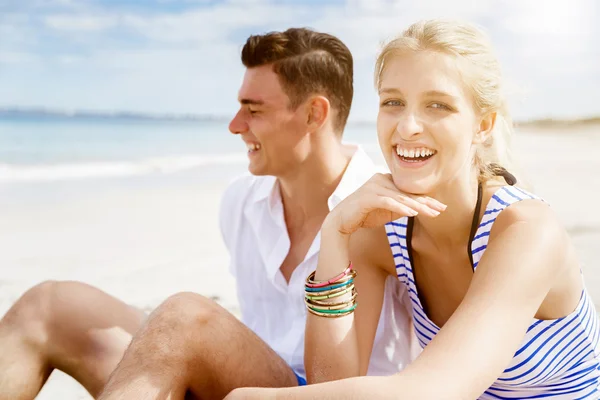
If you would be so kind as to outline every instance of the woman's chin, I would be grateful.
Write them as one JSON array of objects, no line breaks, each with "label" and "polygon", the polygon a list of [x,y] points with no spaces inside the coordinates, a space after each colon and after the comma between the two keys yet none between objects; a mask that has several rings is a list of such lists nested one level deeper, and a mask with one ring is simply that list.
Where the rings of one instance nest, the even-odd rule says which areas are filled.
[{"label": "woman's chin", "polygon": [[407,179],[405,175],[404,177],[394,174],[392,178],[395,186],[400,191],[404,193],[416,195],[426,195],[432,192],[433,187],[431,183],[424,179],[419,180]]}]

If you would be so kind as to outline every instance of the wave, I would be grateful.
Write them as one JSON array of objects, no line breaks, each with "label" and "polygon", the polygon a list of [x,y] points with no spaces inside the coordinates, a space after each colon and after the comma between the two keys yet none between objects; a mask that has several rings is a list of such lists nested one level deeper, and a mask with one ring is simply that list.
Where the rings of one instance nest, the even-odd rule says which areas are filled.
[{"label": "wave", "polygon": [[24,165],[8,164],[0,164],[0,182],[32,182],[100,178],[136,176],[158,174],[170,174],[204,166],[241,164],[248,162],[245,154],[236,153],[234,154],[197,155],[191,155],[155,158],[144,159],[139,161],[112,161],[69,163]]}]

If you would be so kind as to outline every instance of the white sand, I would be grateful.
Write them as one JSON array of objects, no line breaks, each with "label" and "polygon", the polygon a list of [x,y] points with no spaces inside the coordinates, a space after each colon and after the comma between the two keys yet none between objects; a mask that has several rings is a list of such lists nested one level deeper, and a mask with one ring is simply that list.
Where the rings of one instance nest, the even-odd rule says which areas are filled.
[{"label": "white sand", "polygon": [[[218,297],[221,303],[236,312],[236,301],[233,283],[226,271],[227,256],[218,231],[218,205],[221,193],[228,180],[201,186],[191,178],[172,185],[149,184],[135,185],[126,180],[115,183],[100,181],[93,184],[77,182],[0,187],[0,316],[31,285],[49,279],[76,279],[92,284],[138,307],[151,309],[172,293],[187,290]],[[600,169],[600,133],[596,127],[584,130],[523,134],[516,143],[516,155],[535,192],[550,202],[569,230],[578,249],[590,291],[596,302],[600,301],[600,273],[591,251],[600,244],[600,209],[597,204],[600,193],[600,176],[594,172]],[[89,395],[74,380],[55,372],[38,399],[89,399]]]},{"label": "white sand", "polygon": [[[222,304],[237,313],[236,297],[233,280],[225,268],[228,258],[217,229],[218,220],[217,209],[223,187],[168,187],[160,190],[146,189],[111,188],[99,198],[96,190],[93,195],[68,192],[46,193],[43,200],[32,198],[25,200],[25,204],[11,201],[5,197],[0,202],[0,316],[28,288],[37,283],[49,279],[69,279],[86,281],[133,305],[150,310],[171,294],[183,291],[192,291],[219,298]],[[81,386],[69,377],[56,371],[38,398],[42,399],[87,399],[91,398]]]}]

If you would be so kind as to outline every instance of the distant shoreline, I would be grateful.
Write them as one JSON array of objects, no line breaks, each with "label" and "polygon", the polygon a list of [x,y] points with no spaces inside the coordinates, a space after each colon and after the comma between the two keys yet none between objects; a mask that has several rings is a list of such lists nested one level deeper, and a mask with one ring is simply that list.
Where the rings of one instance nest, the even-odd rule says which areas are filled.
[{"label": "distant shoreline", "polygon": [[[15,107],[0,107],[0,120],[20,120],[24,119],[53,120],[107,120],[130,121],[154,121],[177,122],[229,122],[229,116],[212,115],[164,113],[166,114],[120,111],[102,111],[76,110],[72,111],[41,108]],[[550,118],[530,120],[514,121],[517,128],[539,129],[587,127],[600,125],[600,116],[569,119],[558,119]],[[376,121],[351,120],[348,125],[373,125]]]},{"label": "distant shoreline", "polygon": [[600,117],[589,117],[591,118],[569,119],[544,119],[528,121],[515,122],[515,126],[518,128],[546,129],[575,128],[591,127],[600,125]]},{"label": "distant shoreline", "polygon": [[227,121],[225,117],[219,116],[188,114],[174,114],[168,113],[162,114],[120,111],[99,111],[77,110],[72,111],[37,108],[0,107],[0,120],[5,119],[33,119],[64,120],[124,120],[147,121],[188,121],[192,122],[221,121]]}]

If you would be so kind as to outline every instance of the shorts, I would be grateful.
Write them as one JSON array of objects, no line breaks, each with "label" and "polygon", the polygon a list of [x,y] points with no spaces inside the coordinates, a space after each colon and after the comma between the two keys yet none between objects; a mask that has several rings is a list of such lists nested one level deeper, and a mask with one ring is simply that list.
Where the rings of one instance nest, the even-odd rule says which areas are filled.
[{"label": "shorts", "polygon": [[297,379],[298,385],[299,386],[303,386],[307,385],[307,383],[306,379],[300,376],[296,373],[295,374]]}]

